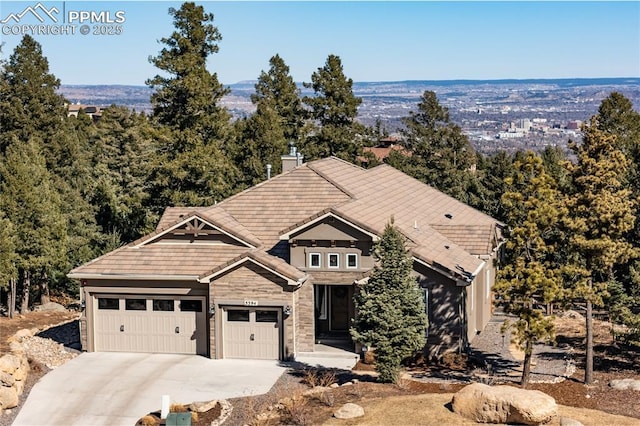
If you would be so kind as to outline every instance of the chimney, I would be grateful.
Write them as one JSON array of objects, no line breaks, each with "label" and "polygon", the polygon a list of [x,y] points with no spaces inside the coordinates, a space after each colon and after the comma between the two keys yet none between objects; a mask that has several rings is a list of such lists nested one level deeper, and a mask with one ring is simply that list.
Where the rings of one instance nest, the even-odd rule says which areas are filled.
[{"label": "chimney", "polygon": [[281,156],[282,164],[282,171],[283,173],[291,170],[301,165],[303,160],[303,155],[298,152],[295,146],[293,141],[289,141],[289,154]]},{"label": "chimney", "polygon": [[272,166],[271,164],[267,164],[266,167],[267,176],[267,180],[271,178],[271,174]]}]

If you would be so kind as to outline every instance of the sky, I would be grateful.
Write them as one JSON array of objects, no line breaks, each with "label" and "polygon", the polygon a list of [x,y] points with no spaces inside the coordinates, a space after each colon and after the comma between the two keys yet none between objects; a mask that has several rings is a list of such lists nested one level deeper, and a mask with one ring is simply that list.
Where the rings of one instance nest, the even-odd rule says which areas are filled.
[{"label": "sky", "polygon": [[[300,2],[196,1],[215,16],[214,24],[222,35],[218,52],[210,56],[207,66],[225,84],[257,79],[261,71],[269,69],[269,59],[277,53],[284,59],[295,81],[310,81],[312,73],[324,65],[329,53],[340,56],[346,76],[357,82],[419,80],[640,77],[640,2],[556,1],[526,2],[520,1],[481,2],[389,1],[314,1]],[[162,50],[161,38],[170,36],[174,29],[172,18],[167,12],[170,7],[179,8],[182,2],[166,1],[40,1],[57,22],[40,12],[41,23],[30,12],[16,19],[29,6],[35,8],[39,1],[17,2],[1,0],[0,5],[0,23],[3,59],[8,59],[25,32],[33,36],[41,45],[51,71],[65,85],[103,84],[141,85],[159,72],[147,59]],[[73,26],[75,34],[33,34],[34,23],[51,32],[64,26]],[[73,20],[73,12],[93,12],[104,22]],[[88,25],[89,34],[81,35],[81,25]],[[101,31],[121,32],[117,34],[92,34]]]}]

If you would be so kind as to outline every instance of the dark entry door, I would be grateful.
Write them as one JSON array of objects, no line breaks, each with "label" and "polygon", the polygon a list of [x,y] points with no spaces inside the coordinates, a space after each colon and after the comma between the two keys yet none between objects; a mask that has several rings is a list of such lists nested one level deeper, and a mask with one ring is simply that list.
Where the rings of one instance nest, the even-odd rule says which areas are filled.
[{"label": "dark entry door", "polygon": [[349,327],[349,286],[328,286],[331,290],[331,318],[330,329],[333,331],[347,331]]}]

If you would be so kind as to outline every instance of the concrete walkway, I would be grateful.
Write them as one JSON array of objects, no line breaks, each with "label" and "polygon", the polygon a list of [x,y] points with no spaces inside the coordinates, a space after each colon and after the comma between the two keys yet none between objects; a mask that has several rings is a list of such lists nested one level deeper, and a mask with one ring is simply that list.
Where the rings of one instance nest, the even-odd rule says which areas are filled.
[{"label": "concrete walkway", "polygon": [[276,361],[234,360],[213,360],[198,356],[158,354],[111,353],[84,353],[45,375],[33,388],[14,422],[13,426],[56,425],[134,425],[143,415],[161,409],[162,395],[169,395],[172,403],[187,403],[262,394],[267,392],[287,368]]}]

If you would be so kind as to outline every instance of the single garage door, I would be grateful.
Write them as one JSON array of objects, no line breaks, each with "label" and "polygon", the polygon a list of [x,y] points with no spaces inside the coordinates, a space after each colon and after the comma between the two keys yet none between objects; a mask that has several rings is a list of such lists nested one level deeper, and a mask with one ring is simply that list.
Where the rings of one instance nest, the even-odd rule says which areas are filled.
[{"label": "single garage door", "polygon": [[244,308],[228,307],[224,309],[223,342],[223,357],[228,358],[271,359],[280,359],[281,323],[281,309],[275,308]]},{"label": "single garage door", "polygon": [[162,297],[97,295],[95,299],[95,333],[96,351],[140,352],[207,355],[206,336],[206,323],[204,298],[188,297]]}]

